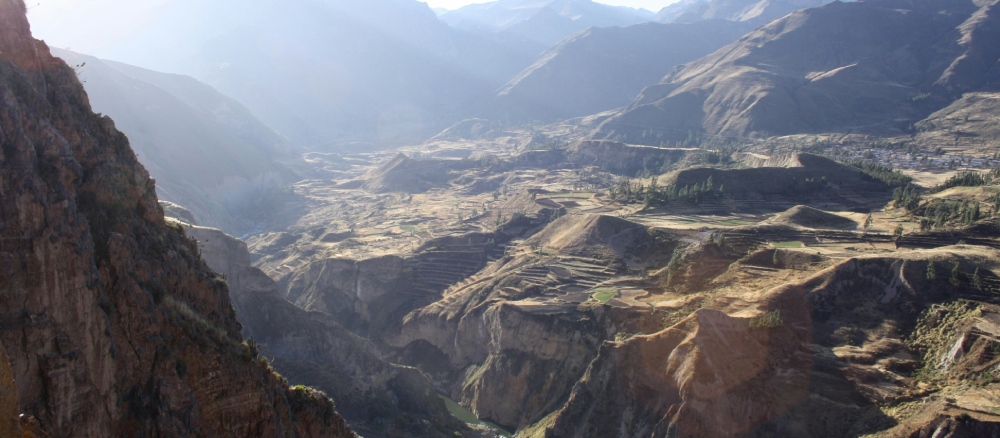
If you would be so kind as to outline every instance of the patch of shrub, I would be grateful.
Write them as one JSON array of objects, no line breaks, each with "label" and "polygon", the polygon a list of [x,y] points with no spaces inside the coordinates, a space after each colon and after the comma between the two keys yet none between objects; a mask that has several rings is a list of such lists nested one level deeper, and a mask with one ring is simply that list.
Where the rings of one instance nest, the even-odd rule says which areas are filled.
[{"label": "patch of shrub", "polygon": [[758,316],[751,318],[749,324],[751,328],[775,328],[783,326],[783,321],[781,317],[780,310],[774,310],[772,311],[768,311]]}]

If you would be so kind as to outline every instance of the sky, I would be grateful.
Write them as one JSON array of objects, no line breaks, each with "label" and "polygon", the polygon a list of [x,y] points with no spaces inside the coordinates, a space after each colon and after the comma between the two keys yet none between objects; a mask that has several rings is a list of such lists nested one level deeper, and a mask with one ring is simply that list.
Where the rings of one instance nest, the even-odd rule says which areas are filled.
[{"label": "sky", "polygon": [[[637,8],[644,8],[655,13],[665,6],[673,3],[679,0],[594,0],[597,2],[611,5],[622,6],[627,6]],[[485,3],[490,0],[422,0],[430,6],[435,8],[456,9],[465,5],[475,3]]]}]

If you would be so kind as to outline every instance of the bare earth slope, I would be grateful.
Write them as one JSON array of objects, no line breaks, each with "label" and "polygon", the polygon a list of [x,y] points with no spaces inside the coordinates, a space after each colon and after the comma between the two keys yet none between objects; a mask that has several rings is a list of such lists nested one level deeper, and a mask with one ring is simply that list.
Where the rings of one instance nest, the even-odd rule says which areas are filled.
[{"label": "bare earth slope", "polygon": [[628,109],[600,126],[598,137],[624,138],[629,142],[650,144],[640,136],[646,130],[669,140],[681,140],[693,134],[729,137],[828,132],[900,133],[908,131],[916,123],[964,94],[997,83],[996,63],[1000,55],[996,46],[996,2],[974,2],[965,0],[914,2],[890,0],[874,0],[850,3],[835,3],[794,13],[750,33],[737,42],[667,75],[660,84],[645,89]]},{"label": "bare earth slope", "polygon": [[[0,340],[9,359],[19,401],[15,411],[24,414],[21,424],[36,435],[54,437],[160,436],[309,436],[342,437],[353,436],[327,397],[305,388],[295,392],[263,362],[247,354],[225,284],[198,258],[196,245],[165,223],[151,179],[111,120],[94,114],[73,70],[50,55],[47,46],[32,39],[21,0],[4,0],[0,2],[0,194]],[[11,430],[8,417],[0,422],[5,434]],[[10,415],[9,404],[1,412]]]},{"label": "bare earth slope", "polygon": [[829,228],[854,228],[858,226],[857,222],[844,217],[806,206],[799,205],[777,215],[766,222],[770,223],[802,226],[809,228],[816,228],[820,229]]},{"label": "bare earth slope", "polygon": [[784,16],[795,10],[819,6],[829,2],[825,0],[682,0],[665,7],[659,11],[655,18],[657,22],[674,23],[680,23],[711,19],[717,19],[746,22],[760,25]]},{"label": "bare earth slope", "polygon": [[750,28],[740,23],[716,20],[687,24],[669,24],[647,23],[626,27],[590,28],[561,42],[544,53],[530,66],[504,86],[490,104],[489,111],[496,117],[519,121],[563,119],[588,115],[627,105],[642,88],[660,79],[674,66],[698,59],[735,40]]},{"label": "bare earth slope", "polygon": [[[997,388],[990,385],[964,387],[960,380],[973,378],[959,369],[969,367],[980,372],[995,365],[995,358],[978,353],[988,335],[981,330],[996,330],[986,322],[995,317],[995,306],[974,304],[942,306],[934,303],[960,298],[974,299],[978,292],[966,287],[952,287],[945,281],[924,279],[929,258],[992,268],[998,252],[982,247],[950,247],[934,252],[918,252],[888,257],[875,256],[847,259],[800,282],[781,285],[765,292],[758,303],[762,310],[781,316],[767,324],[713,310],[701,310],[664,331],[619,342],[607,342],[544,436],[778,436],[856,436],[882,429],[880,436],[990,436],[1000,431],[1000,416],[972,401]],[[931,373],[954,373],[956,388],[929,397],[913,387],[912,370],[923,365]],[[911,402],[927,405],[926,410],[901,421],[870,408],[875,405]],[[920,333],[931,328],[935,324],[945,344],[919,358]],[[944,324],[938,317],[968,318],[957,325]],[[844,329],[868,327],[869,333]],[[951,354],[947,350],[958,339]]]}]

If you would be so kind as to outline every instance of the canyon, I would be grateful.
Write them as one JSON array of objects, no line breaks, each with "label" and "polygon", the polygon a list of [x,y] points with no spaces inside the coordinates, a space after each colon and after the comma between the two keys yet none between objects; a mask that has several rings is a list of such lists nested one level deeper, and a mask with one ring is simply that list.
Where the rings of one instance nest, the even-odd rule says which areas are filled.
[{"label": "canyon", "polygon": [[1000,157],[996,148],[996,0],[758,1],[682,1],[659,12],[607,7],[586,1],[496,2],[436,15],[425,5],[409,0],[240,6],[171,0],[135,34],[100,54],[193,75],[184,77],[52,48],[32,36],[22,0],[0,1],[0,436],[617,437],[971,437],[1000,435]]}]

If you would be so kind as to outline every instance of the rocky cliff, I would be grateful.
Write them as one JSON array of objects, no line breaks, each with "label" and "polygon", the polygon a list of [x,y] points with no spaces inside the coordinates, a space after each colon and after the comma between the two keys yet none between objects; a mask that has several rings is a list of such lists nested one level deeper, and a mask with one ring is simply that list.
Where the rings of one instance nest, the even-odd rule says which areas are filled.
[{"label": "rocky cliff", "polygon": [[[418,369],[387,363],[372,343],[355,335],[323,313],[299,309],[279,294],[278,285],[260,270],[251,266],[246,244],[216,229],[185,225],[188,235],[197,240],[202,255],[211,268],[225,275],[237,313],[245,334],[259,345],[260,354],[272,358],[274,366],[294,384],[304,384],[323,390],[337,402],[338,409],[358,432],[366,436],[410,436],[443,437],[462,432],[470,433],[461,422],[451,416],[429,380]],[[370,273],[364,279],[379,277]]]},{"label": "rocky cliff", "polygon": [[[24,414],[21,424],[50,437],[159,436],[353,436],[327,397],[306,388],[294,390],[244,343],[225,283],[200,260],[196,244],[165,222],[150,177],[110,118],[95,115],[73,70],[50,55],[48,47],[32,38],[21,0],[2,0],[0,4],[0,233],[0,340],[5,347],[18,396],[16,411]],[[5,392],[0,428],[9,433],[9,392]]]},{"label": "rocky cliff", "polygon": [[[467,280],[448,289],[439,300],[407,314],[398,333],[386,338],[389,344],[400,348],[405,359],[433,372],[434,377],[450,384],[452,395],[480,416],[514,430],[520,430],[537,422],[560,406],[581,377],[618,317],[614,312],[587,304],[595,292],[591,289],[614,276],[614,266],[666,263],[676,246],[676,240],[671,236],[620,218],[595,215],[571,215],[557,219],[526,241],[526,245],[540,250],[512,255],[495,261]],[[638,321],[634,313],[627,317]]]},{"label": "rocky cliff", "polygon": [[956,269],[994,269],[997,251],[983,247],[957,246],[888,257],[874,256],[848,259],[799,282],[785,284],[763,292],[754,317],[736,317],[717,310],[701,309],[669,329],[619,342],[605,342],[564,406],[548,419],[536,436],[571,437],[594,436],[859,436],[876,432],[887,437],[932,436],[993,436],[1000,430],[1000,417],[978,402],[996,391],[996,386],[982,379],[998,361],[988,350],[996,343],[995,306],[975,302],[982,296],[975,288],[926,278],[928,261],[955,263]]}]

